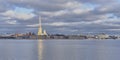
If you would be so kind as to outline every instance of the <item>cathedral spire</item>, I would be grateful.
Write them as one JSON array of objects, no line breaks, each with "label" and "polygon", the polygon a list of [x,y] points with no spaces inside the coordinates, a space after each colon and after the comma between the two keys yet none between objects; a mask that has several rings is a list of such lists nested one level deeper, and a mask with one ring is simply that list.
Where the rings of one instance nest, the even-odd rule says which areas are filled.
[{"label": "cathedral spire", "polygon": [[42,25],[42,21],[41,23],[42,18],[40,16],[39,19],[39,26],[38,31],[38,35],[47,35],[47,32],[44,30],[43,32]]},{"label": "cathedral spire", "polygon": [[41,20],[42,20],[41,15],[39,18],[39,27],[43,28],[42,27]]},{"label": "cathedral spire", "polygon": [[41,20],[42,20],[40,16],[39,19],[39,24],[38,35],[43,35],[42,31],[42,27]]}]

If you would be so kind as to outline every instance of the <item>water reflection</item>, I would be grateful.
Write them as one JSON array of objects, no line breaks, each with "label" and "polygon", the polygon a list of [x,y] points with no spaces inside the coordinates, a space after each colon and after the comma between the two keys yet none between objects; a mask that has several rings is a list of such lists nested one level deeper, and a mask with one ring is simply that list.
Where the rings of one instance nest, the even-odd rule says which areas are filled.
[{"label": "water reflection", "polygon": [[119,58],[120,56],[120,47],[119,49],[120,45],[120,40],[103,40],[105,41],[101,40],[0,40],[0,60],[120,60]]},{"label": "water reflection", "polygon": [[38,41],[38,60],[44,60],[42,59],[43,55],[42,57],[43,47],[43,41],[44,40],[40,39]]}]

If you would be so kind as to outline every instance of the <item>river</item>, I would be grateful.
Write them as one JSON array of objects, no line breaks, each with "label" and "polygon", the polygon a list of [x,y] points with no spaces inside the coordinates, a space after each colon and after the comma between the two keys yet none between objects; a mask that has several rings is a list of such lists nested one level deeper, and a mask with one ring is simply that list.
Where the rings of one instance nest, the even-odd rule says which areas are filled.
[{"label": "river", "polygon": [[0,40],[0,60],[120,60],[120,40]]}]

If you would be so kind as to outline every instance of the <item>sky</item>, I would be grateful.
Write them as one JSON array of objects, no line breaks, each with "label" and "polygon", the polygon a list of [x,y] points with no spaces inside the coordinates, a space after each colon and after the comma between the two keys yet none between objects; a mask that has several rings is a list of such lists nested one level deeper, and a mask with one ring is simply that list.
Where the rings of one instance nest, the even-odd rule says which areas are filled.
[{"label": "sky", "polygon": [[115,34],[119,34],[120,32],[120,0],[0,0],[0,33],[18,33],[31,32],[35,32],[35,34],[38,30],[38,17],[41,16],[42,18],[42,27],[48,32],[46,33],[53,34],[79,34],[94,33],[92,34],[100,33]]}]

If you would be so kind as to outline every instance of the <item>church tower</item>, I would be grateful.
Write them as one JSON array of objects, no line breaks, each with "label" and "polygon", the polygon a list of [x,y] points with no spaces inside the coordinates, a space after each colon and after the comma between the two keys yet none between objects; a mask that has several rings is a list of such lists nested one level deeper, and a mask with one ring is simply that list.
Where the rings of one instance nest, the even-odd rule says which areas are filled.
[{"label": "church tower", "polygon": [[42,27],[42,23],[41,22],[42,18],[40,16],[39,19],[39,26],[38,31],[38,35],[47,35],[46,31],[44,30],[43,32]]}]

